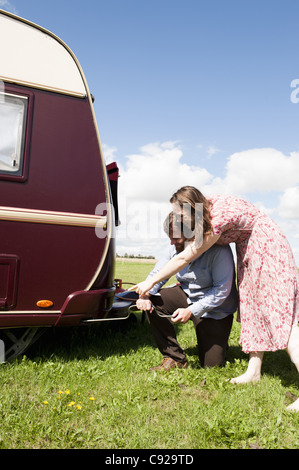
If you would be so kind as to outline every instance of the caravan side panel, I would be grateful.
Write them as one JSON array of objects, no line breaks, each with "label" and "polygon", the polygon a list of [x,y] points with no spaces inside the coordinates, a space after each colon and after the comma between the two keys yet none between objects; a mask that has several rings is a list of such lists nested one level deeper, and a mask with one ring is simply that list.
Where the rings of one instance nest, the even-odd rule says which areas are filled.
[{"label": "caravan side panel", "polygon": [[[0,123],[12,132],[1,133],[9,137],[0,139],[0,192],[1,196],[0,217],[0,278],[6,287],[0,286],[0,327],[28,324],[55,324],[62,319],[63,311],[67,315],[79,315],[77,306],[72,312],[73,297],[87,299],[86,292],[91,292],[85,305],[80,301],[82,315],[93,317],[104,315],[113,290],[114,247],[112,237],[114,221],[110,205],[110,191],[90,94],[80,67],[68,49],[55,38],[40,28],[0,11],[0,40],[5,31],[15,44],[17,34],[22,36],[17,54],[0,51]],[[63,73],[50,72],[64,63],[64,53],[67,70]],[[109,208],[101,214],[96,213],[97,205],[107,203]],[[40,307],[40,299],[49,301],[47,308]],[[12,58],[19,60],[22,67],[10,64]],[[64,74],[63,83],[59,76]],[[37,71],[44,68],[43,73]],[[33,67],[36,74],[32,75]]]}]

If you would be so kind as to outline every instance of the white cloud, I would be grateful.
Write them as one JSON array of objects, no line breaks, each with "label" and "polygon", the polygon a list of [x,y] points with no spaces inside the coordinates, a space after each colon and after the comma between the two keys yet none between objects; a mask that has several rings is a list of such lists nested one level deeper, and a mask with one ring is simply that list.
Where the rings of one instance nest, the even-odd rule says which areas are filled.
[{"label": "white cloud", "polygon": [[117,150],[117,148],[116,147],[112,147],[106,144],[103,144],[102,146],[102,150],[105,160],[106,164],[113,163],[111,162],[115,161],[115,154]]},{"label": "white cloud", "polygon": [[299,219],[299,186],[287,188],[280,198],[280,204],[278,210],[280,216],[284,218],[295,219]]},{"label": "white cloud", "polygon": [[271,148],[261,148],[259,149],[252,149],[237,153],[230,156],[226,167],[227,173],[224,183],[228,191],[234,194],[240,193],[242,194],[251,193],[257,191],[282,191],[293,185],[299,184],[299,152],[294,152],[287,156],[275,149]]},{"label": "white cloud", "polygon": [[183,153],[177,142],[166,142],[164,143],[153,143],[143,146],[138,154],[127,155],[126,167],[121,169],[122,177],[120,180],[120,190],[127,198],[136,200],[159,201],[168,201],[172,194],[180,187],[188,184],[200,187],[206,184],[212,179],[212,175],[205,169],[198,166],[194,166],[181,162]]},{"label": "white cloud", "polygon": [[[124,164],[119,163],[120,170],[119,189],[119,202],[122,225],[118,228],[117,239],[118,253],[126,253],[160,256],[167,240],[162,228],[162,222],[171,208],[169,200],[174,191],[184,185],[193,185],[202,191],[206,195],[217,193],[234,194],[254,202],[257,206],[281,225],[287,237],[291,242],[293,250],[299,257],[299,240],[296,236],[299,223],[299,153],[293,152],[288,156],[277,150],[270,148],[252,149],[233,154],[227,158],[226,173],[224,179],[213,175],[199,165],[191,165],[183,161],[183,153],[179,142],[167,142],[163,143],[151,143],[140,148],[139,153],[127,155]],[[105,155],[114,158],[117,153],[116,149],[105,146]],[[269,203],[269,195],[271,191],[275,196],[275,200],[280,197],[279,206]],[[253,200],[258,192],[258,201]],[[295,223],[287,223],[288,220]]]},{"label": "white cloud", "polygon": [[221,151],[213,146],[209,146],[207,150],[208,159],[209,158],[210,158],[215,155],[215,154],[220,152]]},{"label": "white cloud", "polygon": [[274,208],[270,208],[266,206],[264,202],[260,201],[255,201],[254,204],[259,210],[263,212],[270,217],[273,218],[274,215],[275,217],[276,209]]},{"label": "white cloud", "polygon": [[[119,185],[119,206],[121,225],[117,230],[116,236],[117,244],[117,251],[121,254],[125,253],[151,255],[158,256],[162,254],[163,248],[167,242],[167,238],[163,231],[163,221],[171,209],[169,201],[170,197],[179,187],[189,184],[200,187],[212,180],[212,175],[205,169],[198,166],[188,165],[182,161],[183,153],[178,142],[168,142],[161,143],[151,143],[140,148],[139,153],[127,155],[124,165],[118,162],[120,172]],[[103,145],[103,152],[106,158],[115,156],[116,149]]]},{"label": "white cloud", "polygon": [[178,142],[166,142],[162,143],[151,143],[142,147],[139,153],[126,156],[126,162],[124,166],[119,164],[120,171],[119,186],[119,208],[121,216],[121,225],[117,230],[117,252],[122,253],[140,254],[160,256],[165,245],[167,238],[163,231],[163,222],[171,208],[169,200],[174,191],[191,181],[191,184],[204,183],[212,177],[205,169],[189,166],[181,161],[183,154]]},{"label": "white cloud", "polygon": [[17,14],[17,9],[13,6],[11,2],[7,0],[0,0],[0,8],[4,10],[8,11],[14,14]]}]

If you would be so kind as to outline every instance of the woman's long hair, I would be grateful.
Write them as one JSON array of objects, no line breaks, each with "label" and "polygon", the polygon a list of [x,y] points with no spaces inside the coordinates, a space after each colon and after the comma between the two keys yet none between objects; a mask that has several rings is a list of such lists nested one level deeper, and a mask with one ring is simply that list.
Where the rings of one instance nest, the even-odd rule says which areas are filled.
[{"label": "woman's long hair", "polygon": [[[202,242],[202,237],[212,232],[213,230],[211,222],[210,209],[210,203],[199,190],[191,186],[184,186],[174,193],[169,201],[178,208],[174,211],[180,214],[184,221],[184,225],[189,227],[193,234],[194,239]],[[192,237],[186,237],[190,239]]]}]

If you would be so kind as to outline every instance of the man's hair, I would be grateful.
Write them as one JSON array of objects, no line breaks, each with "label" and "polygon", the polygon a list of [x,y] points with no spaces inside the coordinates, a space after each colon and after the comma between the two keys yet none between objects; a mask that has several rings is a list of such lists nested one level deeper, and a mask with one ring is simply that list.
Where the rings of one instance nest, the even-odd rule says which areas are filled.
[{"label": "man's hair", "polygon": [[163,224],[163,228],[165,232],[169,237],[173,236],[175,238],[179,238],[183,237],[187,240],[194,240],[194,227],[190,226],[183,220],[183,215],[177,214],[172,211],[168,215],[165,220]]}]

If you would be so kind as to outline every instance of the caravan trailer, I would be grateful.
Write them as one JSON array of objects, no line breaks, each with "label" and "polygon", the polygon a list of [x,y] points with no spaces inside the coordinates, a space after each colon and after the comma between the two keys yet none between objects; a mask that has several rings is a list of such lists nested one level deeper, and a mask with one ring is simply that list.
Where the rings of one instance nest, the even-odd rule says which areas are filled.
[{"label": "caravan trailer", "polygon": [[128,303],[115,307],[115,293],[120,287],[114,279],[115,250],[114,245],[114,228],[118,223],[117,200],[117,187],[118,169],[116,163],[105,166],[93,105],[93,99],[78,61],[70,49],[57,37],[45,29],[7,12],[0,10],[0,218],[0,336],[8,360],[24,352],[33,341],[48,327],[73,326],[115,318],[114,312],[120,319],[128,316]]}]

